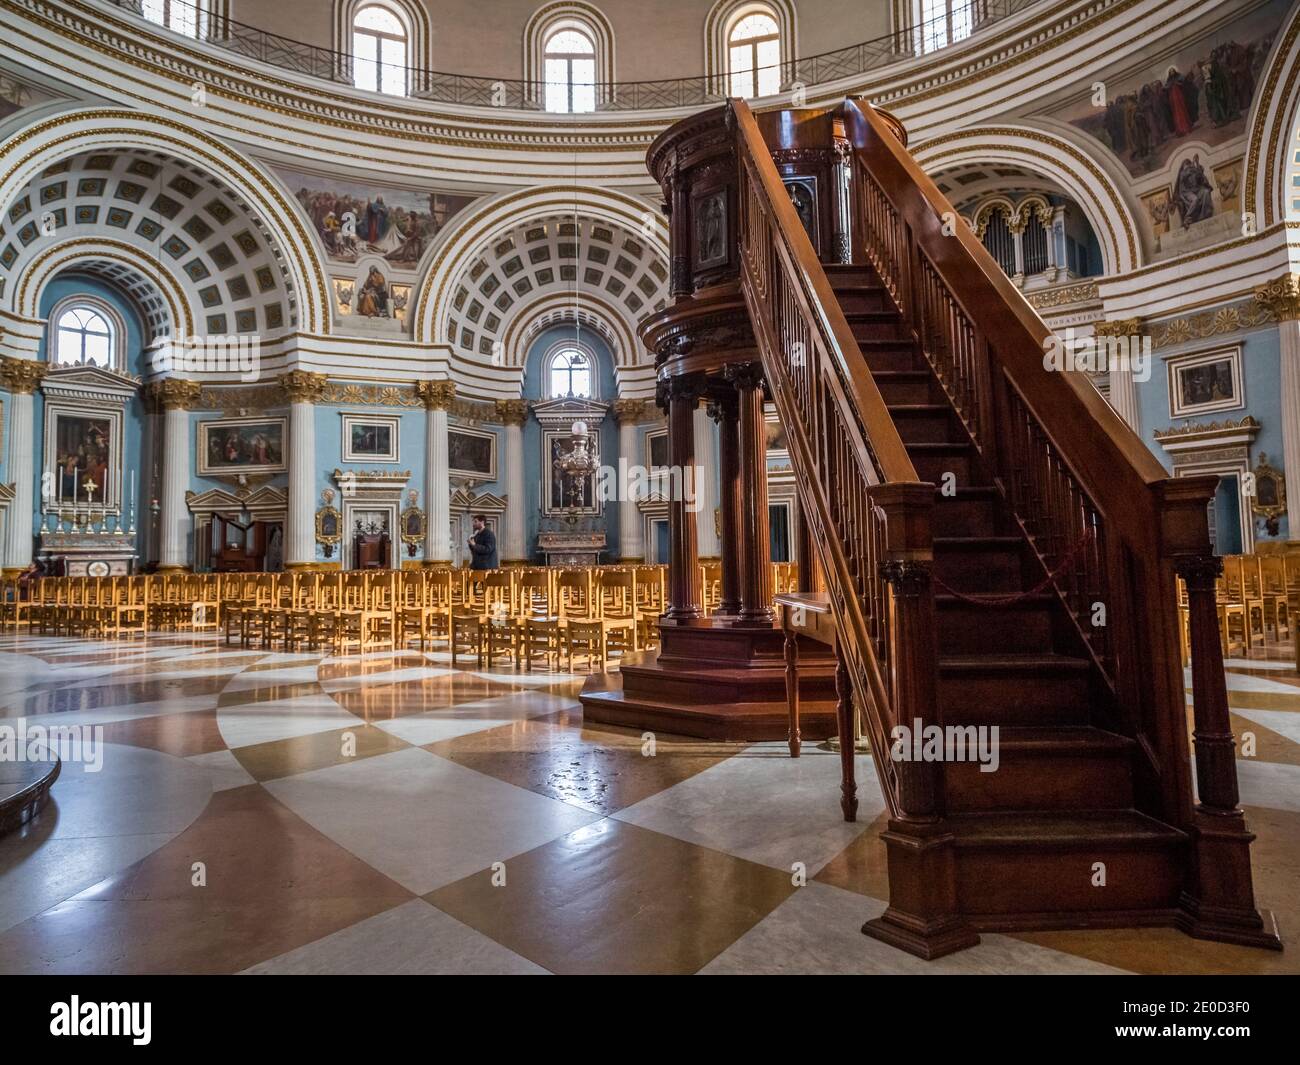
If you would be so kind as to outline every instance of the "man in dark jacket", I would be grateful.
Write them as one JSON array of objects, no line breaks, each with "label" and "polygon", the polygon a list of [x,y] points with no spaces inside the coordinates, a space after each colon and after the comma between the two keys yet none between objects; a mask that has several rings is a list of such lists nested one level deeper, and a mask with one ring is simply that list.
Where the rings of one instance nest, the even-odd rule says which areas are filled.
[{"label": "man in dark jacket", "polygon": [[498,568],[498,556],[495,535],[487,526],[485,515],[479,514],[472,518],[474,533],[467,542],[472,556],[470,566],[474,570],[488,570]]}]

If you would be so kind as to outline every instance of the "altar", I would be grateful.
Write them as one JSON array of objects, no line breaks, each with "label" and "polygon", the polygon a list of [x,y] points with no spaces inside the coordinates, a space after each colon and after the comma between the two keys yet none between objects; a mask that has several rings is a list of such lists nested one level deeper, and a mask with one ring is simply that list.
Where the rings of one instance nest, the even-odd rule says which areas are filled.
[{"label": "altar", "polygon": [[605,533],[569,532],[543,532],[538,534],[538,546],[548,566],[595,566],[600,564],[600,556],[606,545]]}]

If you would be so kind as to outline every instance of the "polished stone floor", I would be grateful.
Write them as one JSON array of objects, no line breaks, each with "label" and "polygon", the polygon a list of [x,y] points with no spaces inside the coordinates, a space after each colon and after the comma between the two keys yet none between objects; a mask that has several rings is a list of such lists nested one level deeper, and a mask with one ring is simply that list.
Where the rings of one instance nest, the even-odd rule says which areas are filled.
[{"label": "polished stone floor", "polygon": [[176,635],[117,643],[0,635],[0,724],[103,726],[103,767],[67,764],[46,809],[24,832],[0,840],[0,971],[10,973],[482,973],[1295,972],[1300,963],[1300,677],[1282,662],[1230,662],[1234,728],[1256,736],[1256,754],[1239,761],[1242,797],[1253,830],[1258,902],[1276,913],[1289,949],[1283,955],[1197,942],[1167,930],[986,935],[976,948],[928,965],[860,935],[861,922],[883,910],[882,803],[870,759],[859,758],[860,821],[850,826],[838,818],[838,756],[810,747],[793,761],[782,744],[723,744],[660,736],[649,749],[639,732],[583,728],[575,676],[452,669],[444,654],[411,652],[342,658],[229,649],[213,638]]}]

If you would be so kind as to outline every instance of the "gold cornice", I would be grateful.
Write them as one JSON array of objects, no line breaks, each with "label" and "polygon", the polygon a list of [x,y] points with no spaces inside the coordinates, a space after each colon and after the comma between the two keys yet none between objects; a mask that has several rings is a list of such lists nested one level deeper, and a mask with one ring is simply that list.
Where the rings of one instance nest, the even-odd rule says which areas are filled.
[{"label": "gold cornice", "polygon": [[277,383],[285,396],[290,403],[318,403],[324,394],[328,383],[327,375],[301,370],[292,370],[280,376]]},{"label": "gold cornice", "polygon": [[420,381],[416,383],[416,391],[427,410],[446,410],[450,408],[455,396],[455,382],[444,380],[437,381]]},{"label": "gold cornice", "polygon": [[190,410],[199,404],[202,392],[200,382],[178,378],[165,378],[148,384],[147,389],[148,397],[163,410]]},{"label": "gold cornice", "polygon": [[1094,335],[1104,337],[1124,337],[1141,335],[1143,324],[1143,319],[1138,317],[1094,322]]},{"label": "gold cornice", "polygon": [[611,410],[620,424],[636,424],[645,417],[649,404],[646,400],[628,399],[620,399],[611,404]]},{"label": "gold cornice", "polygon": [[1227,419],[1221,422],[1193,423],[1170,427],[1163,430],[1153,430],[1153,436],[1158,441],[1162,441],[1181,438],[1193,438],[1200,435],[1217,435],[1225,432],[1245,430],[1258,430],[1261,426],[1260,422],[1252,416],[1247,415],[1237,420]]},{"label": "gold cornice", "polygon": [[1277,320],[1268,306],[1245,303],[1240,305],[1220,308],[1210,312],[1169,320],[1150,327],[1153,347],[1158,348],[1176,345],[1199,339],[1206,339],[1272,323]]},{"label": "gold cornice", "polygon": [[1255,288],[1255,300],[1279,321],[1291,321],[1300,320],[1300,275],[1288,273]]},{"label": "gold cornice", "polygon": [[521,399],[500,399],[495,401],[495,408],[497,416],[503,425],[508,425],[522,426],[527,420],[529,409],[528,403]]},{"label": "gold cornice", "polygon": [[31,394],[36,391],[45,375],[48,367],[44,362],[0,355],[0,380],[11,394]]}]

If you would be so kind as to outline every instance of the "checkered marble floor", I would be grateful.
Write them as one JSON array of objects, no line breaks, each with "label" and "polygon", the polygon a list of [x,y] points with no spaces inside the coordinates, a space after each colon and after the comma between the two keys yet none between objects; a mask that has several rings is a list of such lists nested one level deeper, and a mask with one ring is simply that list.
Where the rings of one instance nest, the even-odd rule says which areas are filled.
[{"label": "checkered marble floor", "polygon": [[159,634],[133,643],[19,635],[0,636],[0,724],[101,726],[105,744],[100,771],[68,763],[44,812],[23,832],[0,840],[0,971],[11,973],[554,973],[1271,972],[1300,970],[1300,676],[1285,663],[1232,661],[1229,677],[1235,729],[1255,735],[1255,755],[1239,759],[1242,797],[1253,830],[1258,902],[1276,913],[1289,949],[1281,955],[1195,941],[1166,930],[985,935],[980,946],[934,963],[923,963],[859,934],[860,925],[884,909],[883,804],[870,758],[859,758],[860,820],[852,826],[839,819],[838,757],[811,745],[794,761],[781,744],[732,745],[659,735],[651,746],[633,730],[583,728],[576,676],[451,668],[446,654],[406,652],[337,658],[233,649],[210,637]]}]

